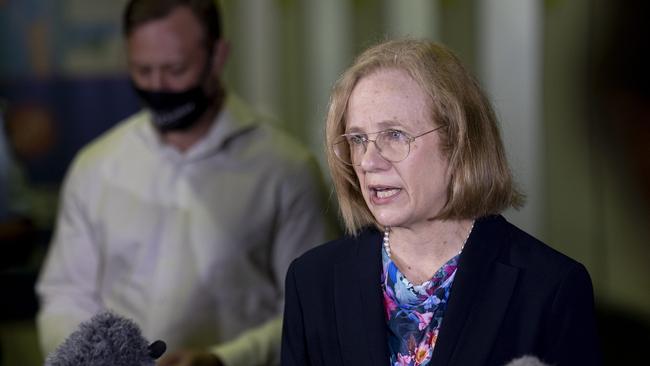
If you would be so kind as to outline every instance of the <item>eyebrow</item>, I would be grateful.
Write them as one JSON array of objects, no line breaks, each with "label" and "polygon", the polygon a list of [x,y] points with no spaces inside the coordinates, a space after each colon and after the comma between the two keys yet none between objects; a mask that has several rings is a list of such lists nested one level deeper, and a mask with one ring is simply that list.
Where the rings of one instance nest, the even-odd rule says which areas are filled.
[{"label": "eyebrow", "polygon": [[368,132],[361,129],[357,127],[353,127],[345,130],[346,135],[347,134],[354,133],[369,133],[383,131],[392,128],[398,127],[402,129],[407,129],[406,126],[405,126],[398,121],[394,120],[385,120],[377,123],[378,130]]}]

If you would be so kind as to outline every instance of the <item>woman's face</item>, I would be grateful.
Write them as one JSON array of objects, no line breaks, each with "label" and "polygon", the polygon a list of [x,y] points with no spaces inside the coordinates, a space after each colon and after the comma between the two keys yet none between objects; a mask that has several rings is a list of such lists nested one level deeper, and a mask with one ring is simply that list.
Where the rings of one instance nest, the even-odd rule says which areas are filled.
[{"label": "woman's face", "polygon": [[[369,141],[366,151],[355,170],[365,202],[377,221],[383,226],[416,228],[415,226],[425,224],[440,211],[447,201],[448,173],[448,160],[441,154],[439,132],[433,132],[420,137],[411,142],[410,152],[406,158],[399,162],[390,162],[382,157],[373,143]],[[428,107],[428,98],[412,78],[404,71],[396,69],[381,69],[360,79],[351,94],[347,108],[346,133],[372,133],[388,129],[402,131],[411,136],[417,136],[436,127]],[[372,140],[377,136],[369,135]]]}]

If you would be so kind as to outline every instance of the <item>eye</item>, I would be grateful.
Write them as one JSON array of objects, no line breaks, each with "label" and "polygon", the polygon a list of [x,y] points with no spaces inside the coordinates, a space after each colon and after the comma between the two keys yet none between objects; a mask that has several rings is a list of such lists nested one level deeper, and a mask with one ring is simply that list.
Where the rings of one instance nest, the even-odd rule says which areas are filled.
[{"label": "eye", "polygon": [[390,129],[383,132],[382,131],[382,136],[387,140],[393,142],[406,142],[410,137],[408,134],[400,130],[392,129]]},{"label": "eye", "polygon": [[168,70],[170,74],[171,75],[176,77],[181,76],[189,69],[184,65],[175,65],[171,67]]},{"label": "eye", "polygon": [[356,146],[363,145],[366,139],[366,136],[358,134],[353,134],[355,135],[349,135],[347,136],[347,140],[351,147],[352,146]]},{"label": "eye", "polygon": [[131,69],[132,74],[133,74],[139,77],[148,77],[152,72],[152,68],[148,66],[132,66]]}]

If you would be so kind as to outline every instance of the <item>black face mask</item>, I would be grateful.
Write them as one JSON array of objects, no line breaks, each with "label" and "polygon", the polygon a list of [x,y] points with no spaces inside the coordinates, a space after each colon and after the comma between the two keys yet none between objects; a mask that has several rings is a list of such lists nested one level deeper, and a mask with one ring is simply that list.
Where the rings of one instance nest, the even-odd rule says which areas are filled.
[{"label": "black face mask", "polygon": [[160,91],[151,91],[138,88],[134,83],[133,87],[138,95],[152,112],[154,125],[162,132],[173,131],[186,130],[196,123],[209,106],[209,99],[205,92],[200,84],[185,91],[180,92]]}]

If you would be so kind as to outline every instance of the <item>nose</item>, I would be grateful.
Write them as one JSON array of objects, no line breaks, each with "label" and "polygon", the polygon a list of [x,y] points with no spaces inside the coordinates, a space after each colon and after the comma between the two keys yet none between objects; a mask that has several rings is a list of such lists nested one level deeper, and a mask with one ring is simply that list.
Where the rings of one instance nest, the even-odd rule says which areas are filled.
[{"label": "nose", "polygon": [[372,171],[385,170],[389,168],[391,163],[382,156],[378,147],[374,140],[369,140],[365,151],[361,157],[360,166],[364,171]]},{"label": "nose", "polygon": [[148,81],[149,89],[151,90],[158,91],[165,90],[167,87],[164,76],[163,72],[160,71],[162,70],[153,70],[149,76]]},{"label": "nose", "polygon": [[146,72],[134,73],[134,79],[139,87],[146,90],[155,91],[161,91],[168,90],[170,86],[168,78],[162,70],[156,68],[152,68],[152,69]]}]

